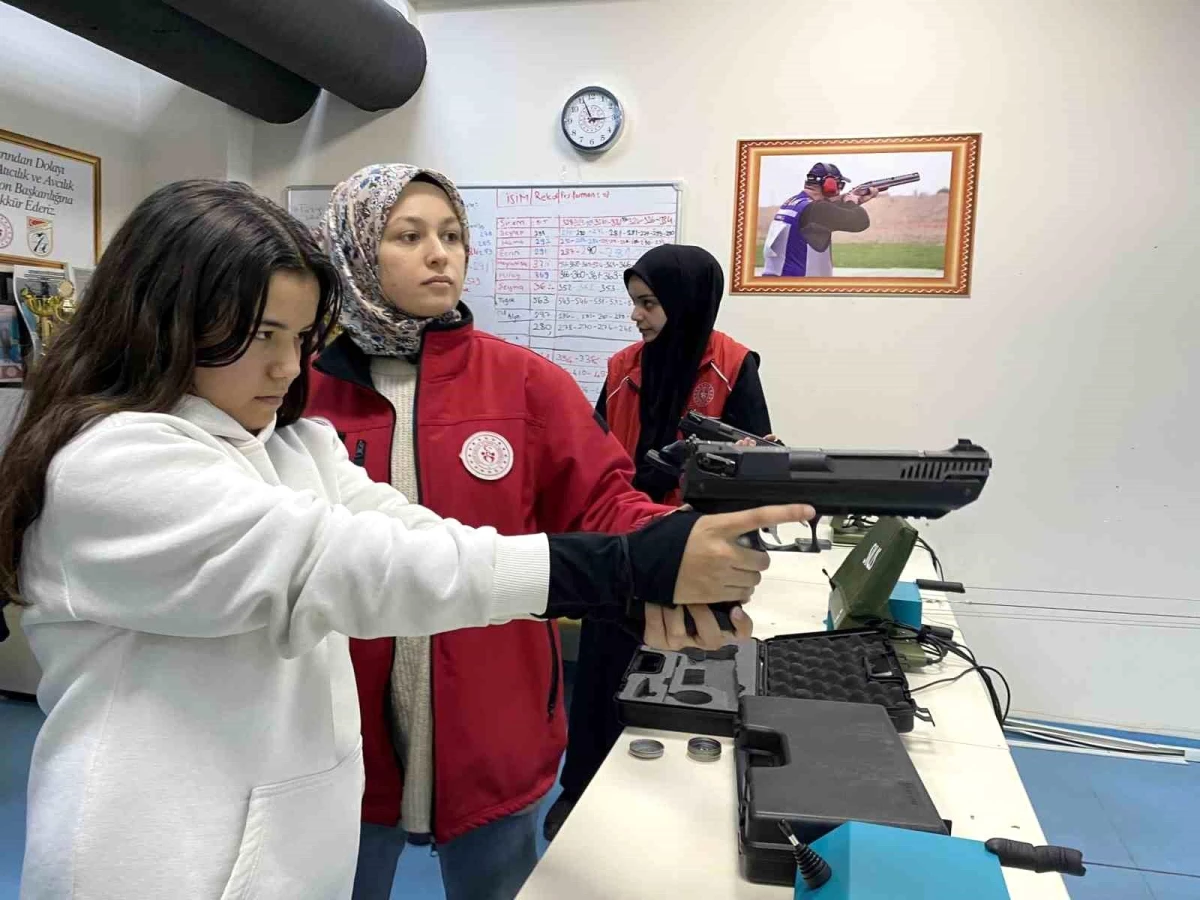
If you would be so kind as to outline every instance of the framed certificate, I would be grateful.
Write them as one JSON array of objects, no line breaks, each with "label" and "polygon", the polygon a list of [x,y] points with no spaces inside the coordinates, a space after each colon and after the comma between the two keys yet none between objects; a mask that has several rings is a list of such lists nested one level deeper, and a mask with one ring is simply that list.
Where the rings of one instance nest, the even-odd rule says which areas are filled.
[{"label": "framed certificate", "polygon": [[61,268],[65,265],[93,267],[99,254],[101,229],[101,161],[97,156],[51,144],[0,129],[0,264],[24,265]]}]

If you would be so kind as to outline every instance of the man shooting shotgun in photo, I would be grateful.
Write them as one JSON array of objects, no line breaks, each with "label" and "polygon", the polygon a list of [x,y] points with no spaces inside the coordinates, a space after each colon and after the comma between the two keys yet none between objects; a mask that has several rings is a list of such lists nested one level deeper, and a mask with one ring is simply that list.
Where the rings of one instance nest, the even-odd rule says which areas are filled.
[{"label": "man shooting shotgun in photo", "polygon": [[861,232],[870,227],[870,218],[863,205],[891,187],[920,181],[920,174],[914,173],[866,182],[843,194],[847,181],[835,164],[818,162],[808,171],[803,192],[789,199],[780,207],[769,228],[764,247],[764,276],[801,277],[833,277],[831,241],[833,231]]}]

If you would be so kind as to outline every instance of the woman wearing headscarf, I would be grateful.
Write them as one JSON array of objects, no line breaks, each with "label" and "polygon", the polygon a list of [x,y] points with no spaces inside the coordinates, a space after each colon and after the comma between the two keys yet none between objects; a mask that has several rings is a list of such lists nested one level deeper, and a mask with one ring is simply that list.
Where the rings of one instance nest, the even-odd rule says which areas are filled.
[{"label": "woman wearing headscarf", "polygon": [[[637,472],[632,483],[656,501],[679,504],[678,480],[653,466],[646,458],[648,451],[661,448],[679,439],[679,419],[693,410],[759,436],[771,435],[769,415],[758,371],[759,356],[714,327],[725,286],[720,263],[705,249],[684,245],[664,245],[648,251],[623,276],[633,307],[632,316],[643,340],[618,352],[609,360],[608,373],[596,409],[633,458]],[[544,826],[546,838],[553,838],[622,731],[613,699],[639,643],[634,637],[603,623],[582,623],[577,671],[570,713],[567,754],[561,778],[562,793],[549,812]]]},{"label": "woman wearing headscarf", "polygon": [[619,352],[609,360],[607,380],[596,407],[635,461],[635,485],[657,500],[676,499],[676,481],[646,461],[647,451],[668,445],[678,438],[678,422],[689,411],[696,411],[756,435],[768,435],[772,429],[758,370],[759,356],[714,327],[725,287],[720,263],[701,247],[670,244],[651,249],[624,273],[625,283],[633,305],[632,318],[642,335],[642,341]]},{"label": "woman wearing headscarf", "polygon": [[[460,300],[469,253],[468,222],[461,196],[446,176],[409,165],[375,165],[360,171],[335,188],[324,224],[324,240],[345,285],[340,335],[315,362],[308,413],[332,420],[350,455],[376,481],[389,482],[412,500],[466,525],[491,525],[504,535],[587,531],[622,533],[671,510],[632,488],[630,458],[566,372],[535,353],[474,330],[470,311]],[[354,898],[388,898],[399,856],[406,843],[436,844],[448,900],[499,900],[514,897],[536,862],[536,808],[553,784],[565,742],[559,635],[553,622],[519,621],[425,638],[391,638],[350,642],[361,712],[366,780],[361,838]],[[720,634],[707,609],[700,610],[708,643],[720,644]],[[738,618],[737,630],[746,633],[748,619]]]}]

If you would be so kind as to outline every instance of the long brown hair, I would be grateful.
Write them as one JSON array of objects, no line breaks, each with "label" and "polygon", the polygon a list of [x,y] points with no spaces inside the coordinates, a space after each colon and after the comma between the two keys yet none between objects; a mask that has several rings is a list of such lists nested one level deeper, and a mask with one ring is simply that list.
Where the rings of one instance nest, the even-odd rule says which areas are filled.
[{"label": "long brown hair", "polygon": [[112,238],[71,321],[59,333],[27,381],[28,398],[0,466],[0,603],[21,603],[18,574],[24,534],[43,511],[47,471],[54,455],[83,429],[100,418],[122,411],[170,412],[191,388],[195,368],[225,366],[243,356],[261,322],[270,275],[279,270],[312,272],[320,284],[319,325],[303,347],[302,373],[292,384],[278,413],[277,427],[287,427],[303,414],[308,392],[308,361],[336,316],[341,294],[336,272],[307,229],[286,212],[242,183],[193,179],[164,186],[140,203]]}]

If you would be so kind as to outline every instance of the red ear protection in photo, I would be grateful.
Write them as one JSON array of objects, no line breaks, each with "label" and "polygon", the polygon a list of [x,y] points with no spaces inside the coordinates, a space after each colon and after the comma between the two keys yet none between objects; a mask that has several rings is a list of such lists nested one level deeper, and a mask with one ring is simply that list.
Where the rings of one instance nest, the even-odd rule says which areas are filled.
[{"label": "red ear protection in photo", "polygon": [[813,188],[819,187],[824,197],[838,197],[847,182],[837,165],[818,162],[809,171],[806,178],[806,186]]}]

